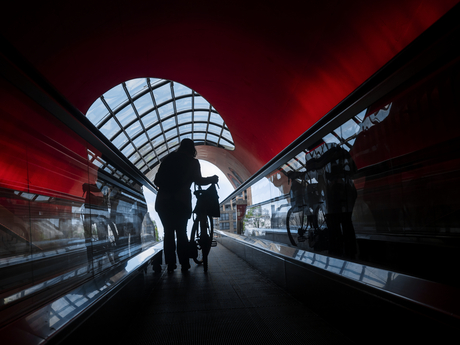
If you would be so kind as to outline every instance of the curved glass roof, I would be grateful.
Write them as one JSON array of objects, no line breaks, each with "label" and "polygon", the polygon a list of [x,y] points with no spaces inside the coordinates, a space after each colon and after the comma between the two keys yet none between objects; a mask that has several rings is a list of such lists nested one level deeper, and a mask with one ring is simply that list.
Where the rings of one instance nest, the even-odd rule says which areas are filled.
[{"label": "curved glass roof", "polygon": [[86,116],[144,175],[158,165],[161,159],[176,149],[182,139],[189,138],[193,140],[196,145],[209,145],[231,150],[235,148],[231,134],[222,118],[209,102],[196,92],[180,83],[162,79],[150,78],[140,78],[124,82],[112,88],[96,100],[89,109]]}]

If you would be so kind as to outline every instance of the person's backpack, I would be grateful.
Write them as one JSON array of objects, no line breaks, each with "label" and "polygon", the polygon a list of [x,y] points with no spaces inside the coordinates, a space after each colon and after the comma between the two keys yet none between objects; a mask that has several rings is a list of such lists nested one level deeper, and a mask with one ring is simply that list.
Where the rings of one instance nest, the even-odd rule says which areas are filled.
[{"label": "person's backpack", "polygon": [[194,193],[197,198],[197,202],[195,208],[193,212],[197,214],[203,212],[208,216],[213,217],[220,217],[220,213],[219,198],[216,188],[216,184],[211,184],[211,186],[204,190],[199,185],[197,190]]}]

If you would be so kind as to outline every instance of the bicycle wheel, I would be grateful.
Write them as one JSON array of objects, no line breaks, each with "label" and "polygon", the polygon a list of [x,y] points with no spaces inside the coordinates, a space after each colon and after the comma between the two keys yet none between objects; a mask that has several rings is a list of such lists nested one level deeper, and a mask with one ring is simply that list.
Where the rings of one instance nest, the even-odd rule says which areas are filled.
[{"label": "bicycle wheel", "polygon": [[199,243],[200,239],[200,232],[201,230],[198,218],[197,217],[194,221],[192,228],[191,237],[190,242],[193,243],[197,246],[197,257],[193,257],[194,262],[199,265],[203,263],[203,252],[201,247]]},{"label": "bicycle wheel", "polygon": [[208,268],[208,256],[211,248],[212,242],[213,230],[210,222],[212,221],[211,217],[206,217],[206,221],[205,225],[206,231],[201,234],[202,236],[200,240],[200,244],[202,248],[203,256],[203,263],[204,271],[207,272]]},{"label": "bicycle wheel", "polygon": [[291,233],[291,229],[290,222],[291,216],[293,212],[294,207],[291,207],[288,212],[286,218],[286,223],[287,233],[290,241],[292,245],[297,246],[297,245]]},{"label": "bicycle wheel", "polygon": [[297,246],[296,240],[294,239],[294,235],[297,235],[297,239],[300,241],[301,238],[304,239],[303,235],[305,233],[309,223],[308,222],[309,220],[307,216],[308,206],[304,206],[300,207],[294,207],[290,208],[287,214],[286,219],[286,226],[289,239],[292,245]]}]

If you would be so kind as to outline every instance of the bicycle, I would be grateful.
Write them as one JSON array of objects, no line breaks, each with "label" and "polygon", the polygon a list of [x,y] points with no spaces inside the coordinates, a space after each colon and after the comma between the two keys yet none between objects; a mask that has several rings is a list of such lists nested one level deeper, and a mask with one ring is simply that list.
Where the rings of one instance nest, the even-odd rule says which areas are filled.
[{"label": "bicycle", "polygon": [[200,186],[194,193],[197,199],[196,207],[193,211],[196,215],[192,228],[190,241],[191,245],[191,257],[196,264],[203,265],[205,273],[208,269],[208,257],[211,247],[215,247],[218,243],[213,238],[213,222],[212,217],[218,217],[220,214],[217,192],[215,188],[215,184],[211,184],[211,187],[203,191]]},{"label": "bicycle", "polygon": [[318,183],[308,183],[307,180],[311,180],[310,174],[306,172],[291,173],[289,177],[292,181],[292,185],[290,193],[292,207],[288,210],[286,218],[286,225],[288,237],[292,245],[297,246],[296,240],[294,238],[293,234],[297,233],[297,242],[304,242],[308,239],[310,247],[314,247],[321,231],[323,231],[326,224],[324,204],[324,191],[321,190]]},{"label": "bicycle", "polygon": [[[322,205],[319,205],[314,209],[307,205],[303,205],[301,206],[294,206],[289,209],[286,218],[286,226],[289,239],[292,245],[297,246],[297,244],[293,236],[293,233],[297,232],[297,242],[304,242],[308,239],[310,247],[315,247],[316,242],[320,231],[323,231],[326,224],[324,211]],[[304,236],[308,231],[307,237]]]}]

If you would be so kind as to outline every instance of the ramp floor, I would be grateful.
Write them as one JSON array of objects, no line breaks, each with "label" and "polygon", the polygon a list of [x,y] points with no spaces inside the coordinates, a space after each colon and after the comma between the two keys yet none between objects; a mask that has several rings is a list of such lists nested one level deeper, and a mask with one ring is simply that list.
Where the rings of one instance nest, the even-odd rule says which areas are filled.
[{"label": "ramp floor", "polygon": [[138,297],[136,303],[129,301],[129,296],[95,314],[87,322],[64,341],[65,344],[99,343],[136,344],[329,344],[353,344],[350,340],[265,277],[221,244],[211,250],[208,273],[204,273],[202,266],[193,264],[188,273],[182,273],[179,268],[172,273],[162,272],[160,276],[148,271],[148,279],[152,280],[149,289],[145,294],[135,289],[129,295]]}]

